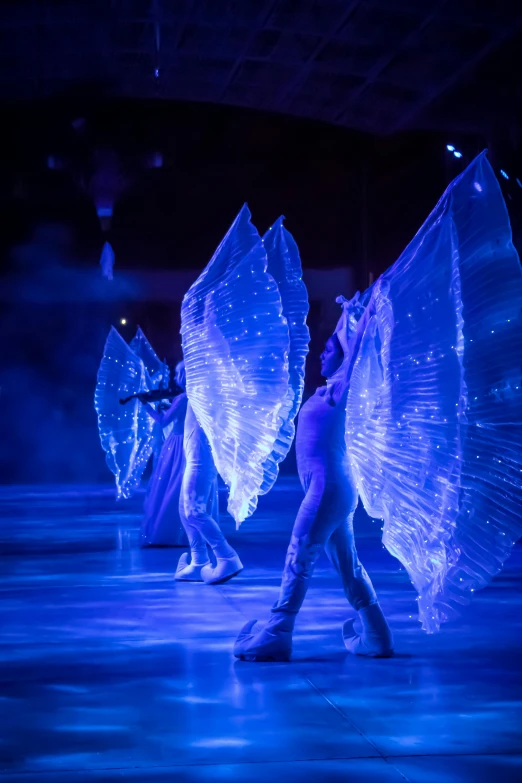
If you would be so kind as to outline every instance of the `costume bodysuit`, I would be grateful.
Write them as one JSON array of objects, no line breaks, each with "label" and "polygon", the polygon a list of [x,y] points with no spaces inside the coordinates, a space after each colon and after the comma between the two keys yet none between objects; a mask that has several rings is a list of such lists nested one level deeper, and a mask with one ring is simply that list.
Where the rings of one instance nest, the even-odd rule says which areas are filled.
[{"label": "costume bodysuit", "polygon": [[228,557],[233,550],[229,547],[217,521],[217,473],[207,437],[199,424],[189,402],[187,409],[184,432],[184,450],[186,463],[181,492],[180,505],[181,515],[190,544],[192,561],[199,564],[208,562],[207,542],[217,557]]},{"label": "costume bodysuit", "polygon": [[345,426],[346,384],[335,383],[328,387],[321,387],[303,406],[299,415],[296,442],[296,452],[299,475],[305,494],[297,515],[286,557],[279,597],[272,609],[268,622],[260,631],[254,631],[255,621],[251,621],[245,625],[238,637],[234,650],[235,656],[248,660],[288,660],[292,649],[292,636],[296,617],[304,600],[315,564],[323,548],[341,577],[347,598],[363,623],[363,631],[376,629],[376,642],[365,633],[362,638],[352,628],[353,621],[347,621],[342,628],[347,649],[357,654],[390,654],[391,642],[387,627],[381,620],[381,611],[371,582],[357,555],[353,531],[353,518],[358,498],[345,444]]},{"label": "costume bodysuit", "polygon": [[[287,554],[285,574],[289,568],[293,574],[307,583],[322,548],[325,548],[332,563],[341,576],[348,601],[357,610],[376,601],[372,584],[357,555],[353,530],[353,519],[358,497],[348,458],[344,433],[345,393],[336,401],[328,387],[320,387],[316,392],[303,406],[299,414],[296,439],[296,453],[299,476],[305,495],[298,512]],[[284,575],[280,599],[273,608],[274,612],[286,610],[288,602],[284,596],[285,579]],[[303,585],[304,591],[298,607],[292,599],[292,613],[297,613],[303,600],[307,585]]]}]

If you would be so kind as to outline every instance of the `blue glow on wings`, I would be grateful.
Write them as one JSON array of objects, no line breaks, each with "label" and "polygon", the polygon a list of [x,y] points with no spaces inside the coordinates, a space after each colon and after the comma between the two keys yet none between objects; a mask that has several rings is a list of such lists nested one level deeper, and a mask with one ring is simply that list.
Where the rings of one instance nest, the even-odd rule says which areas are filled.
[{"label": "blue glow on wings", "polygon": [[187,381],[187,393],[195,414],[209,440],[217,469],[229,489],[228,509],[238,525],[255,510],[258,495],[266,486],[265,464],[271,456],[281,428],[281,411],[285,409],[288,394],[290,337],[278,287],[274,279],[267,271],[267,254],[262,240],[250,220],[250,212],[245,204],[208,265],[186,294],[181,309],[181,329]]},{"label": "blue glow on wings", "polygon": [[129,498],[138,487],[143,473],[152,453],[154,442],[154,422],[146,413],[138,400],[132,400],[125,405],[120,404],[119,399],[148,390],[146,373],[143,361],[134,353],[116,329],[112,328],[107,339],[97,378],[95,401],[101,445],[106,454],[106,460],[109,468],[115,477],[118,497]]},{"label": "blue glow on wings", "polygon": [[298,248],[291,234],[283,226],[284,217],[280,217],[264,236],[263,240],[268,258],[268,271],[276,281],[281,297],[283,315],[286,319],[289,327],[290,344],[288,360],[289,382],[286,398],[279,412],[280,424],[278,436],[272,453],[264,465],[265,479],[261,492],[266,493],[274,485],[278,472],[278,465],[287,455],[295,434],[295,426],[294,421],[301,403],[304,386],[305,364],[310,339],[310,335],[306,320],[309,309],[307,289],[302,279],[302,266]]},{"label": "blue glow on wings", "polygon": [[500,570],[522,532],[522,276],[518,256],[513,246],[508,215],[496,177],[483,153],[454,181],[401,257],[363,297],[370,311],[351,379],[347,408],[347,442],[360,495],[369,515],[384,519],[384,544],[405,566],[419,595],[419,615],[425,630],[433,632]]},{"label": "blue glow on wings", "polygon": [[169,381],[169,372],[168,367],[158,357],[144,333],[140,327],[138,327],[136,334],[130,344],[131,349],[143,362],[147,376],[147,386],[149,390],[159,388],[160,384],[166,388]]}]

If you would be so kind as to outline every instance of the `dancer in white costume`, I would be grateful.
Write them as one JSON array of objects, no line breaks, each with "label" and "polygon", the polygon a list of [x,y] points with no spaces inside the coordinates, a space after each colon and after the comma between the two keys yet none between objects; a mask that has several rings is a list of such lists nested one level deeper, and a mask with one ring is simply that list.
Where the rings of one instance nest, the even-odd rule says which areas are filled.
[{"label": "dancer in white costume", "polygon": [[[318,388],[316,392],[303,406],[299,414],[296,439],[296,453],[299,476],[305,495],[295,522],[286,558],[279,598],[273,607],[267,624],[259,632],[254,629],[257,620],[248,622],[241,631],[234,648],[234,655],[244,660],[290,660],[292,648],[292,636],[296,618],[304,600],[316,562],[323,548],[341,577],[347,599],[358,614],[360,626],[355,634],[352,621],[347,621],[343,629],[345,645],[352,653],[377,657],[391,656],[393,649],[392,636],[380,607],[371,581],[358,558],[354,540],[353,519],[358,499],[358,493],[347,453],[344,424],[349,376],[341,381]],[[337,335],[330,337],[321,358],[321,370],[324,377],[331,378],[355,351],[358,332],[345,341],[345,352]]]},{"label": "dancer in white costume", "polygon": [[[250,213],[245,205],[240,212],[209,264],[184,297],[181,312],[183,347],[187,377],[188,408],[185,429],[185,455],[187,464],[182,487],[183,510],[191,551],[180,559],[176,578],[202,580],[211,584],[225,581],[243,569],[239,557],[226,540],[209,509],[210,488],[218,470],[229,491],[228,509],[238,525],[255,510],[258,495],[268,491],[276,479],[279,462],[286,456],[294,435],[293,421],[301,400],[304,376],[304,363],[309,337],[306,321],[308,306],[306,291],[301,279],[301,265],[297,246],[279,220],[262,240],[250,221]],[[207,546],[211,549],[216,561],[210,565]]]},{"label": "dancer in white costume", "polygon": [[520,375],[522,272],[512,240],[508,216],[496,176],[483,153],[452,183],[399,260],[361,297],[345,301],[337,332],[344,359],[333,337],[323,355],[323,372],[330,380],[302,409],[297,436],[298,467],[306,495],[298,515],[287,556],[280,596],[264,629],[256,633],[252,621],[245,626],[236,643],[235,656],[251,660],[285,660],[290,657],[292,630],[318,555],[323,545],[342,577],[346,593],[359,618],[356,632],[351,621],[343,626],[344,642],[351,653],[376,656],[392,654],[392,638],[369,580],[358,561],[350,522],[358,493],[370,517],[383,519],[383,544],[402,562],[418,594],[419,619],[427,633],[434,633],[498,573],[522,531],[522,380]]},{"label": "dancer in white costume", "polygon": [[[243,566],[236,552],[228,543],[223,534],[216,518],[217,472],[208,440],[197,420],[189,402],[187,409],[184,432],[184,450],[186,464],[183,479],[180,501],[180,513],[189,541],[190,553],[185,553],[181,556],[176,573],[176,579],[182,581],[203,581],[210,584],[226,582],[241,571]],[[216,561],[213,566],[209,559],[208,547],[210,547]]]}]

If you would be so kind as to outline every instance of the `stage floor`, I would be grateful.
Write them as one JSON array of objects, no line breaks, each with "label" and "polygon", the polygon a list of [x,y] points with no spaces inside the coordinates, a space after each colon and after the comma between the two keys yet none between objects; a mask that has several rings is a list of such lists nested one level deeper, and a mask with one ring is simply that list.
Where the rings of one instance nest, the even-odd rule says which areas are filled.
[{"label": "stage floor", "polygon": [[395,635],[397,656],[389,660],[366,660],[345,655],[339,630],[351,613],[334,572],[322,557],[297,625],[294,660],[291,664],[251,664],[234,661],[231,651],[234,637],[247,619],[263,620],[276,596],[291,524],[301,496],[296,480],[284,477],[237,534],[229,519],[222,524],[246,565],[243,574],[220,587],[175,583],[173,575],[180,550],[137,548],[141,498],[116,506],[111,489],[94,487],[0,488],[0,593],[0,781],[144,781],[284,783],[309,781],[381,783],[502,782],[522,781],[522,547],[518,546],[504,571],[489,589],[478,594],[462,620],[429,637],[419,629],[414,592],[405,573],[380,544],[378,523],[358,518],[359,555],[371,575]]}]

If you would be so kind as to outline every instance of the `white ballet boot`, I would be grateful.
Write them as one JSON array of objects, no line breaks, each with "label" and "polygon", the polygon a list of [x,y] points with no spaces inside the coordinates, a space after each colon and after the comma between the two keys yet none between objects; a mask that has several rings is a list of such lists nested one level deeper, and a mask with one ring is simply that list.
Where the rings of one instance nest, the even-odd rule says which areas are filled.
[{"label": "white ballet boot", "polygon": [[200,564],[195,563],[191,559],[190,553],[186,552],[181,555],[179,560],[175,575],[175,580],[179,581],[198,582],[203,582],[202,570],[208,565],[210,565],[210,561],[204,562]]},{"label": "white ballet boot", "polygon": [[[351,654],[371,657],[393,657],[393,639],[392,634],[379,604],[375,603],[359,610],[357,618],[349,620],[344,623],[342,633],[345,646]],[[353,627],[357,621],[357,630]]]},{"label": "white ballet boot", "polygon": [[210,562],[201,569],[201,577],[204,582],[208,584],[223,584],[231,579],[243,570],[243,565],[238,555],[232,550],[233,554],[226,557],[221,557],[216,555],[216,565],[212,565]]},{"label": "white ballet boot", "polygon": [[253,632],[256,620],[248,622],[242,629],[237,639],[233,650],[235,657],[247,661],[290,661],[292,649],[292,636],[296,618],[303,602],[314,567],[322,549],[320,545],[310,545],[307,537],[300,539],[292,537],[287,553],[279,599],[273,607],[268,623],[259,631]]}]

